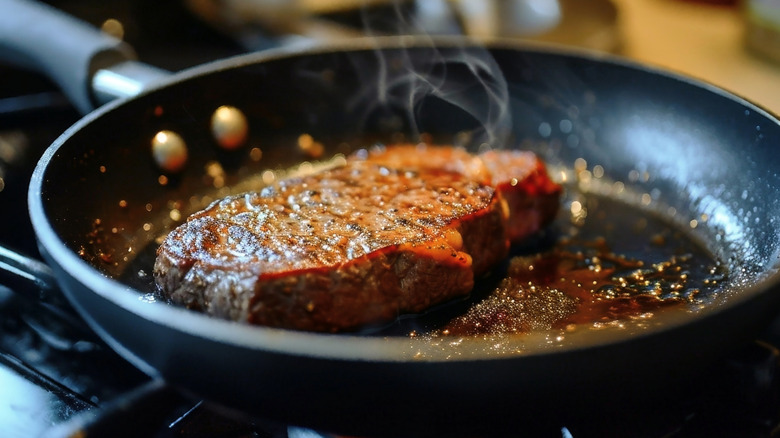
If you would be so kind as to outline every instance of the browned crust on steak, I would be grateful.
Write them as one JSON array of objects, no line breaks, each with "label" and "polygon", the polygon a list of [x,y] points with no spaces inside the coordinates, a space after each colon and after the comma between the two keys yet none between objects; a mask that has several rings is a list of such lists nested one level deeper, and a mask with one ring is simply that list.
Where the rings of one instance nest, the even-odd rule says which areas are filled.
[{"label": "browned crust on steak", "polygon": [[[459,173],[434,170],[394,170],[373,162],[356,162],[312,175],[284,180],[257,193],[228,197],[191,216],[186,223],[172,231],[158,250],[155,275],[163,295],[174,302],[224,318],[258,324],[306,330],[337,331],[388,320],[401,313],[417,312],[454,296],[467,294],[473,285],[473,277],[505,256],[508,246],[504,240],[505,213],[492,187],[473,181]],[[482,251],[488,242],[490,251]]]},{"label": "browned crust on steak", "polygon": [[493,150],[479,155],[491,176],[491,184],[505,201],[509,211],[509,219],[507,223],[508,238],[513,243],[521,243],[530,236],[537,233],[553,220],[558,213],[562,191],[562,187],[551,180],[544,162],[532,152],[526,151],[497,151]]},{"label": "browned crust on steak", "polygon": [[538,232],[553,220],[558,211],[562,187],[551,180],[544,162],[534,152],[513,150],[492,150],[476,155],[471,154],[461,148],[451,147],[430,147],[424,144],[414,145],[407,144],[376,148],[358,153],[354,159],[366,160],[383,164],[393,168],[440,169],[461,173],[474,180],[494,187],[499,195],[507,204],[509,218],[507,223],[509,240],[513,243],[519,243]]},{"label": "browned crust on steak", "polygon": [[470,293],[475,277],[483,274],[508,254],[507,200],[496,194],[488,163],[457,148],[427,148],[414,160],[398,159],[410,150],[399,147],[348,158],[346,165],[304,177],[285,179],[258,192],[228,197],[195,214],[168,235],[159,249],[154,274],[161,294],[170,301],[226,319],[290,329],[336,332],[394,320],[400,314],[421,312],[436,304]]}]

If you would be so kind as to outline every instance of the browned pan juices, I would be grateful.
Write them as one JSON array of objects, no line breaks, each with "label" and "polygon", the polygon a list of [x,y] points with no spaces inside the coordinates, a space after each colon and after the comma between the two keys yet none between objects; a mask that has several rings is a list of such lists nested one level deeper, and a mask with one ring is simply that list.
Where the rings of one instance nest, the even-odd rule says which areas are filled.
[{"label": "browned pan juices", "polygon": [[[610,328],[623,329],[627,324],[639,326],[653,321],[658,314],[670,310],[692,312],[715,301],[728,280],[728,268],[707,251],[690,232],[657,212],[628,203],[628,198],[612,197],[581,192],[572,193],[571,186],[558,220],[535,241],[515,250],[515,254],[492,276],[483,280],[468,299],[419,317],[400,320],[392,331],[397,334],[409,333],[422,338],[473,337],[489,337],[498,339],[517,333],[547,333],[551,339],[587,328],[599,330]],[[577,202],[575,209],[579,214],[572,214],[572,202]]]},{"label": "browned pan juices", "polygon": [[[403,315],[396,321],[383,327],[368,327],[361,333],[372,336],[408,336],[426,338],[486,336],[536,332],[565,333],[588,327],[599,329],[607,326],[647,320],[669,308],[693,311],[715,299],[727,274],[727,268],[706,250],[681,223],[663,212],[622,187],[615,196],[588,193],[590,188],[608,183],[598,181],[592,186],[579,180],[577,185],[569,184],[556,222],[522,246],[514,249],[511,257],[489,275],[479,280],[473,292],[466,298],[441,305],[422,315]],[[121,271],[119,278],[122,282],[147,293],[143,299],[157,301],[152,273],[156,250],[162,234],[158,231],[170,229],[192,212],[204,207],[213,200],[228,194],[257,189],[277,178],[343,162],[343,155],[338,155],[325,163],[304,162],[292,169],[262,171],[229,188],[213,182],[218,171],[206,169],[204,192],[183,200],[169,200],[166,210],[150,212],[145,231],[139,231],[129,244],[127,252],[107,243],[115,232],[110,225],[97,220],[92,238],[96,244],[91,255]],[[125,260],[116,260],[117,252]]]},{"label": "browned pan juices", "polygon": [[695,254],[695,248],[668,247],[663,237],[653,238],[648,250],[669,255],[667,260],[655,263],[645,263],[652,256],[639,254],[631,258],[613,252],[604,238],[581,242],[577,238],[562,237],[553,247],[536,254],[513,257],[498,286],[482,300],[434,332],[435,336],[471,336],[551,330],[573,330],[578,325],[604,325],[626,320],[647,318],[671,306],[695,305],[702,302],[701,292],[715,285],[723,276],[716,265],[709,266],[704,254]]}]

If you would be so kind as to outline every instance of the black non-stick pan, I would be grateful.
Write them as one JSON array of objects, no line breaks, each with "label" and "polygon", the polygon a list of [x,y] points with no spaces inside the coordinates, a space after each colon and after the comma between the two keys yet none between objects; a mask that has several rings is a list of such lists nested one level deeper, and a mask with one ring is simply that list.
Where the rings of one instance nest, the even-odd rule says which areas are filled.
[{"label": "black non-stick pan", "polygon": [[[711,359],[752,338],[775,316],[779,303],[777,263],[780,246],[780,125],[773,115],[734,95],[698,81],[604,55],[498,41],[482,44],[465,39],[398,38],[345,41],[322,47],[276,50],[233,58],[174,75],[128,99],[111,102],[90,113],[64,133],[44,154],[32,177],[29,193],[30,214],[43,256],[71,303],[110,346],[146,373],[186,393],[244,413],[347,434],[384,435],[480,435],[535,424],[552,411],[564,419],[582,401],[592,407],[641,398],[649,386],[657,392],[677,376],[693,377]],[[314,157],[298,144],[303,133],[323,145],[323,159],[382,142],[415,141],[462,145],[476,151],[489,146],[535,150],[549,163],[551,174],[566,187],[559,220],[523,252],[542,250],[563,235],[588,239],[604,236],[614,252],[651,260],[660,246],[648,234],[663,235],[672,247],[696,248],[719,274],[708,271],[702,299],[646,318],[520,335],[445,337],[411,336],[391,330],[352,334],[319,334],[250,326],[212,318],[155,300],[151,270],[158,238],[194,210],[216,198]],[[210,129],[211,114],[221,105],[232,105],[246,114],[250,132],[244,146],[228,151],[219,146]],[[153,138],[162,129],[178,133],[187,145],[188,161],[182,171],[170,174],[158,167],[149,149]],[[4,20],[12,20],[16,6],[3,8]],[[398,323],[414,326],[415,317]]]}]

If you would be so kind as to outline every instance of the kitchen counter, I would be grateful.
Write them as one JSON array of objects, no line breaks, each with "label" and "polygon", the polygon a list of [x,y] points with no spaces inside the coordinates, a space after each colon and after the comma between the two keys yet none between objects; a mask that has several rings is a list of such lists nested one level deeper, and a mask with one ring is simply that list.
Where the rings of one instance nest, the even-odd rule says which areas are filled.
[{"label": "kitchen counter", "polygon": [[662,67],[710,82],[754,102],[776,114],[780,114],[780,64],[762,58],[751,53],[743,42],[746,23],[741,7],[680,0],[612,0],[619,10],[619,24],[622,35],[622,55],[648,64]]}]

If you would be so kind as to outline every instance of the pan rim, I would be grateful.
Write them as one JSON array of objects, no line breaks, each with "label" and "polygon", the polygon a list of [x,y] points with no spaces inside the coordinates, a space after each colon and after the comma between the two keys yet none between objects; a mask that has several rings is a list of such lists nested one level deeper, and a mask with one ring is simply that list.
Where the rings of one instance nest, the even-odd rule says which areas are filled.
[{"label": "pan rim", "polygon": [[[58,152],[75,133],[100,120],[133,97],[112,102],[88,114],[69,128],[48,147],[36,166],[30,182],[28,200],[31,220],[44,256],[97,295],[146,320],[198,337],[238,346],[282,354],[291,354],[337,360],[403,362],[408,361],[443,362],[495,359],[494,351],[460,357],[434,349],[420,356],[418,340],[403,338],[382,338],[343,334],[310,333],[254,326],[218,319],[166,304],[142,302],[140,292],[102,274],[73,252],[55,231],[46,213],[42,193],[47,169]],[[361,49],[414,47],[432,44],[433,39],[420,40],[412,37],[399,37],[362,40],[300,48],[289,48],[232,57],[183,71],[147,90],[142,95],[151,94],[174,83],[248,64],[255,64],[271,60],[323,52],[323,48],[333,51]],[[656,73],[702,87],[742,104],[778,124],[777,118],[770,112],[741,97],[714,85],[667,70],[655,68],[609,54],[543,44],[499,40],[478,44],[482,47],[532,50],[591,59]],[[687,315],[670,315],[657,321],[661,327],[638,333],[615,332],[613,336],[596,336],[588,342],[576,341],[574,345],[555,348],[545,346],[501,357],[523,358],[538,355],[564,354],[584,349],[607,346],[677,329],[697,318]],[[723,306],[709,306],[696,314],[703,317],[720,312],[780,284],[780,272],[774,271],[755,284],[747,287]],[[473,43],[472,38],[435,38],[435,45]]]},{"label": "pan rim", "polygon": [[135,96],[114,100],[97,109],[102,110],[168,86],[174,82],[182,81],[199,76],[236,68],[240,66],[320,53],[330,53],[342,51],[363,51],[385,49],[454,48],[464,48],[493,50],[504,49],[528,52],[544,53],[605,63],[651,73],[704,89],[731,100],[735,100],[779,124],[780,114],[765,107],[734,91],[706,80],[670,67],[657,65],[613,53],[582,47],[569,46],[545,41],[519,40],[502,36],[486,37],[447,35],[438,35],[421,37],[412,35],[359,37],[323,42],[311,42],[283,47],[271,48],[256,52],[234,55],[188,68],[172,74],[167,79],[152,85]]}]

